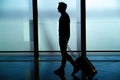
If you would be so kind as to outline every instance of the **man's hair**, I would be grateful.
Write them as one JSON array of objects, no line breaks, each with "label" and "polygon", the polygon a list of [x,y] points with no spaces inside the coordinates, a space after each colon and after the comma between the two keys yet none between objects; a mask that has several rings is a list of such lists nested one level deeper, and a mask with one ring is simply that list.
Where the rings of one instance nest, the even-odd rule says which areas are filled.
[{"label": "man's hair", "polygon": [[59,2],[59,6],[64,10],[66,10],[67,6],[67,4],[63,2]]}]

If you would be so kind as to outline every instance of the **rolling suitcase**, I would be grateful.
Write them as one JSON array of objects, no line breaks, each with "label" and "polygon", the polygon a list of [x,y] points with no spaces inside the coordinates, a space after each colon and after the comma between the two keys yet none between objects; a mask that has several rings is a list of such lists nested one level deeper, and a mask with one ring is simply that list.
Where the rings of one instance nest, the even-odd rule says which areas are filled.
[{"label": "rolling suitcase", "polygon": [[[75,71],[74,73],[73,71],[73,76],[76,72],[77,74],[77,71],[82,70],[82,72],[86,77],[87,75],[88,79],[92,79],[95,75],[97,72],[97,71],[94,66],[86,56],[81,56],[77,57],[77,59],[75,61],[75,62],[77,65],[76,69],[77,68]],[[70,47],[69,46],[68,44],[68,49],[72,52],[70,52],[73,57],[75,58],[77,56],[72,54],[74,54]]]},{"label": "rolling suitcase", "polygon": [[75,62],[76,62],[78,68],[82,70],[82,73],[90,79],[94,77],[97,72],[94,66],[93,65],[86,56],[81,56],[77,58]]}]

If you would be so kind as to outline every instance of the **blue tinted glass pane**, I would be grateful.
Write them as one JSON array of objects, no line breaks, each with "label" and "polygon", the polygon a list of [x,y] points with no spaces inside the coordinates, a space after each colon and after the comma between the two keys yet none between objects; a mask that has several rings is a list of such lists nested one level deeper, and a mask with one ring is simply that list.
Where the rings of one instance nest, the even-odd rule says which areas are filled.
[{"label": "blue tinted glass pane", "polygon": [[86,9],[87,13],[86,15],[87,17],[86,22],[87,30],[86,28],[87,36],[87,50],[120,50],[120,35],[119,37],[120,31],[119,32],[120,28],[120,13],[119,15],[120,7],[120,1],[118,0],[86,0]]},{"label": "blue tinted glass pane", "polygon": [[60,14],[57,9],[58,5],[58,3],[62,1],[66,3],[67,3],[68,7],[67,9],[67,13],[69,14],[71,21],[71,36],[69,41],[69,45],[72,49],[73,50],[80,50],[80,34],[78,34],[80,31],[80,11],[79,9],[80,5],[80,1],[78,0],[53,0],[55,1],[49,0],[38,0],[38,6],[39,22],[39,47],[40,45],[39,50],[42,51],[40,50],[45,51],[56,51],[61,49],[59,49],[58,34],[58,22],[60,15]]},{"label": "blue tinted glass pane", "polygon": [[32,11],[30,7],[31,4],[30,3],[31,0],[0,0],[0,40],[1,38],[0,43],[0,51],[29,51],[30,49],[30,42],[29,35],[30,37],[29,33],[30,35],[29,28],[29,24],[30,24],[29,22],[32,14],[31,14],[32,12],[30,11]]}]

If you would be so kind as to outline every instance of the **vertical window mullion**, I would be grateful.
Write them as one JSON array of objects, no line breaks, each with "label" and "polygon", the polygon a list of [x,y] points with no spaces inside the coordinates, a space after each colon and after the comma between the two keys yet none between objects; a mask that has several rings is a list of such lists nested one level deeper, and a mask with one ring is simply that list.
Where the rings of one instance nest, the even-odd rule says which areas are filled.
[{"label": "vertical window mullion", "polygon": [[81,46],[82,54],[80,55],[86,56],[86,5],[85,4],[86,0],[81,0]]}]

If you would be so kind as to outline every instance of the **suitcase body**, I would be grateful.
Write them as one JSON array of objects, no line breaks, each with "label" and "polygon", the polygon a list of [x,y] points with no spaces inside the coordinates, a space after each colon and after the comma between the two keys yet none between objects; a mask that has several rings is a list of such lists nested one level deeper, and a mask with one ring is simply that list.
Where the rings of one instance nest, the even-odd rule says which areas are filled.
[{"label": "suitcase body", "polygon": [[77,66],[77,68],[78,66],[80,70],[81,69],[83,74],[89,78],[93,78],[97,72],[95,68],[91,62],[90,62],[88,58],[84,56],[81,56],[77,58],[75,62],[76,62]]}]

